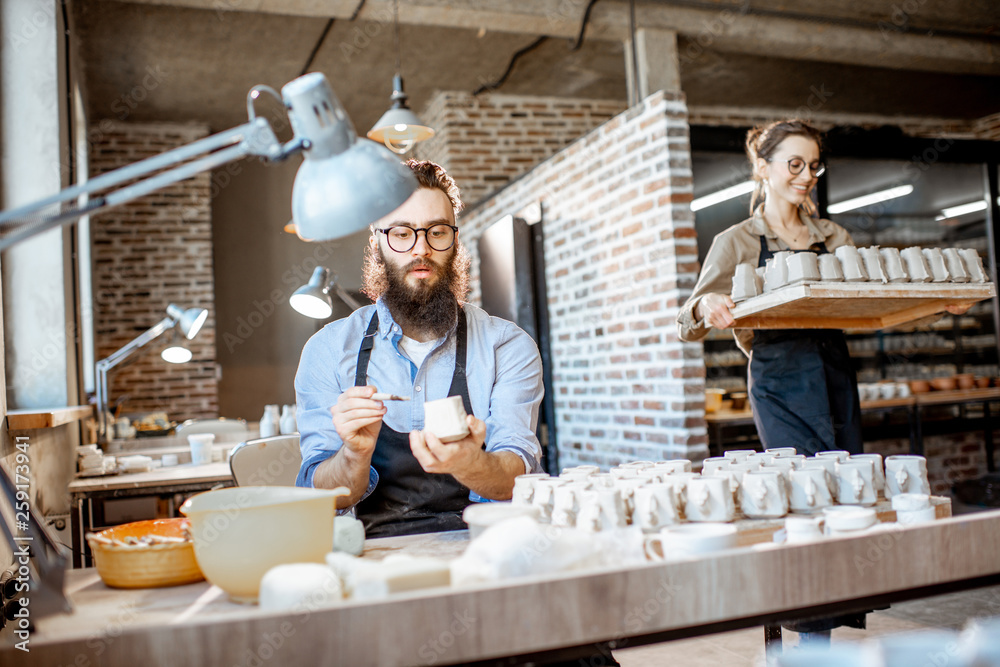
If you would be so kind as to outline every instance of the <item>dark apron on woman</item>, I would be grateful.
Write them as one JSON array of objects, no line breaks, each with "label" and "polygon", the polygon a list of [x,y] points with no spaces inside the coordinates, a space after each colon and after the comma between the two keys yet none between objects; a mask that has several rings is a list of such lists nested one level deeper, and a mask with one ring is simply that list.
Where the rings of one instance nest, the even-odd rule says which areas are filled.
[{"label": "dark apron on woman", "polygon": [[[765,448],[796,447],[799,454],[813,455],[818,451],[838,449],[862,454],[861,417],[856,376],[852,366],[843,332],[839,330],[808,330],[758,330],[754,332],[749,370],[749,396],[759,437]],[[758,267],[762,267],[775,254],[768,248],[765,236],[760,235],[761,250]],[[828,253],[822,242],[809,249],[794,252]]]},{"label": "dark apron on woman", "polygon": [[[371,462],[380,479],[372,493],[356,505],[357,516],[364,524],[367,537],[382,537],[466,529],[466,525],[461,518],[462,512],[470,503],[469,489],[460,484],[451,474],[429,473],[424,471],[410,449],[408,433],[397,432],[382,423]],[[461,395],[467,414],[473,414],[465,373],[467,341],[467,330],[465,314],[460,308],[456,334],[456,362],[448,396]],[[358,353],[356,377],[356,386],[365,386],[367,382],[367,370],[379,323],[377,311],[372,317]]]},{"label": "dark apron on woman", "polygon": [[[863,453],[859,399],[856,379],[843,333],[839,330],[808,330],[755,330],[753,339],[749,375],[750,400],[759,437],[765,448],[795,446],[799,454],[813,455],[818,451],[838,449],[856,453]],[[782,624],[785,628],[800,633],[825,632],[843,626],[865,629],[866,612],[830,617],[799,620]],[[768,248],[765,236],[760,235],[761,250],[758,268],[775,254]],[[829,251],[822,242],[809,249],[793,251],[824,254]]]}]

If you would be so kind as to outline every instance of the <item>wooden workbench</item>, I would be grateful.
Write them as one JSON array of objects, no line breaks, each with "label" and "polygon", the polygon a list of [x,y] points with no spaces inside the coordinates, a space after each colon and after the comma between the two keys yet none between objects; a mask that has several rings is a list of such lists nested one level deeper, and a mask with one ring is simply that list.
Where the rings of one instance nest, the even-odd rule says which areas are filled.
[{"label": "wooden workbench", "polygon": [[[20,665],[91,664],[122,665],[224,665],[247,664],[386,666],[425,664],[460,664],[512,655],[530,655],[603,641],[615,641],[619,647],[826,614],[864,610],[874,605],[1000,583],[1000,510],[949,518],[896,531],[790,546],[761,545],[734,549],[699,559],[522,579],[468,589],[441,588],[402,594],[383,601],[345,603],[301,613],[266,614],[256,607],[229,603],[218,589],[203,583],[173,588],[125,591],[105,588],[93,570],[70,571],[67,589],[76,609],[71,615],[40,619],[27,654],[0,648],[0,660]],[[452,556],[462,550],[463,533],[370,540],[365,555],[375,558],[396,551]]]}]

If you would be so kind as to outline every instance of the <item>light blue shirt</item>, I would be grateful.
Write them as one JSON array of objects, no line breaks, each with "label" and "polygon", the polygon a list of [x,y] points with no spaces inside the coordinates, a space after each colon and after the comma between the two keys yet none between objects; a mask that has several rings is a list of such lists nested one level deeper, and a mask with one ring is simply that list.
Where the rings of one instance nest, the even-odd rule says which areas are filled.
[{"label": "light blue shirt", "polygon": [[[418,368],[397,349],[403,332],[381,299],[375,305],[363,307],[346,318],[328,324],[309,339],[303,349],[295,381],[298,425],[303,462],[296,482],[297,486],[312,486],[316,465],[334,455],[343,444],[334,427],[330,410],[343,392],[355,384],[358,351],[374,310],[378,311],[379,325],[367,372],[368,382],[380,391],[410,397],[411,401],[387,401],[383,424],[401,433],[424,429],[424,402],[447,397],[455,367],[456,327],[442,338]],[[467,382],[473,413],[486,424],[486,451],[512,451],[523,459],[527,472],[540,472],[541,449],[535,433],[543,390],[542,367],[536,344],[527,334],[511,322],[495,317],[468,303],[464,307],[467,324]],[[365,498],[378,484],[378,476],[373,467]],[[474,501],[485,500],[473,492],[469,498]]]}]

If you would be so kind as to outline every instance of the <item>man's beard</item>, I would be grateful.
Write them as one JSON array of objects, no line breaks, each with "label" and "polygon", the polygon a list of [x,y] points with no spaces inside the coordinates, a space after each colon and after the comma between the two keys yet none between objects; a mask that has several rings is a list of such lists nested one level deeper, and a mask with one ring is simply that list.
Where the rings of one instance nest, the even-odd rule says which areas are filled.
[{"label": "man's beard", "polygon": [[[464,246],[456,244],[454,252],[440,264],[428,258],[415,260],[401,267],[386,262],[380,246],[369,247],[365,260],[363,292],[373,300],[381,297],[398,323],[406,328],[410,328],[439,337],[445,336],[455,323],[459,305],[463,304],[468,291],[468,271],[470,259]],[[422,280],[414,286],[407,283],[406,276],[416,266],[429,266],[438,277],[432,285]]]}]

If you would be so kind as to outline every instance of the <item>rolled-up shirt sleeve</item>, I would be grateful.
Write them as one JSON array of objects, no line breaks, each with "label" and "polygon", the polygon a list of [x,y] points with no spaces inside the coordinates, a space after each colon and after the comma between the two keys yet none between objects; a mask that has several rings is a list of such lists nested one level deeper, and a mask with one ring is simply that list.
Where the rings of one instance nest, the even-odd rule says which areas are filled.
[{"label": "rolled-up shirt sleeve", "polygon": [[[325,331],[311,337],[304,347],[295,379],[297,425],[300,435],[300,448],[303,462],[296,480],[296,486],[312,487],[315,471],[319,464],[335,455],[343,445],[334,425],[330,410],[344,390],[339,379],[340,374],[336,372],[339,360],[324,346]],[[369,485],[362,498],[367,497],[374,489],[379,478],[373,467],[370,471]]]},{"label": "rolled-up shirt sleeve", "polygon": [[541,448],[536,435],[540,405],[544,390],[541,360],[535,343],[527,334],[512,324],[507,323],[507,328],[494,350],[496,372],[495,381],[490,397],[489,411],[485,419],[486,429],[486,450],[490,452],[510,451],[518,455],[524,462],[526,472],[541,472]]},{"label": "rolled-up shirt sleeve", "polygon": [[736,266],[741,260],[738,249],[732,237],[736,230],[732,228],[716,236],[706,256],[697,282],[691,295],[682,307],[677,317],[677,327],[679,339],[686,341],[697,341],[705,337],[711,329],[697,318],[697,306],[705,295],[715,293],[729,295],[731,291],[731,282]]}]

